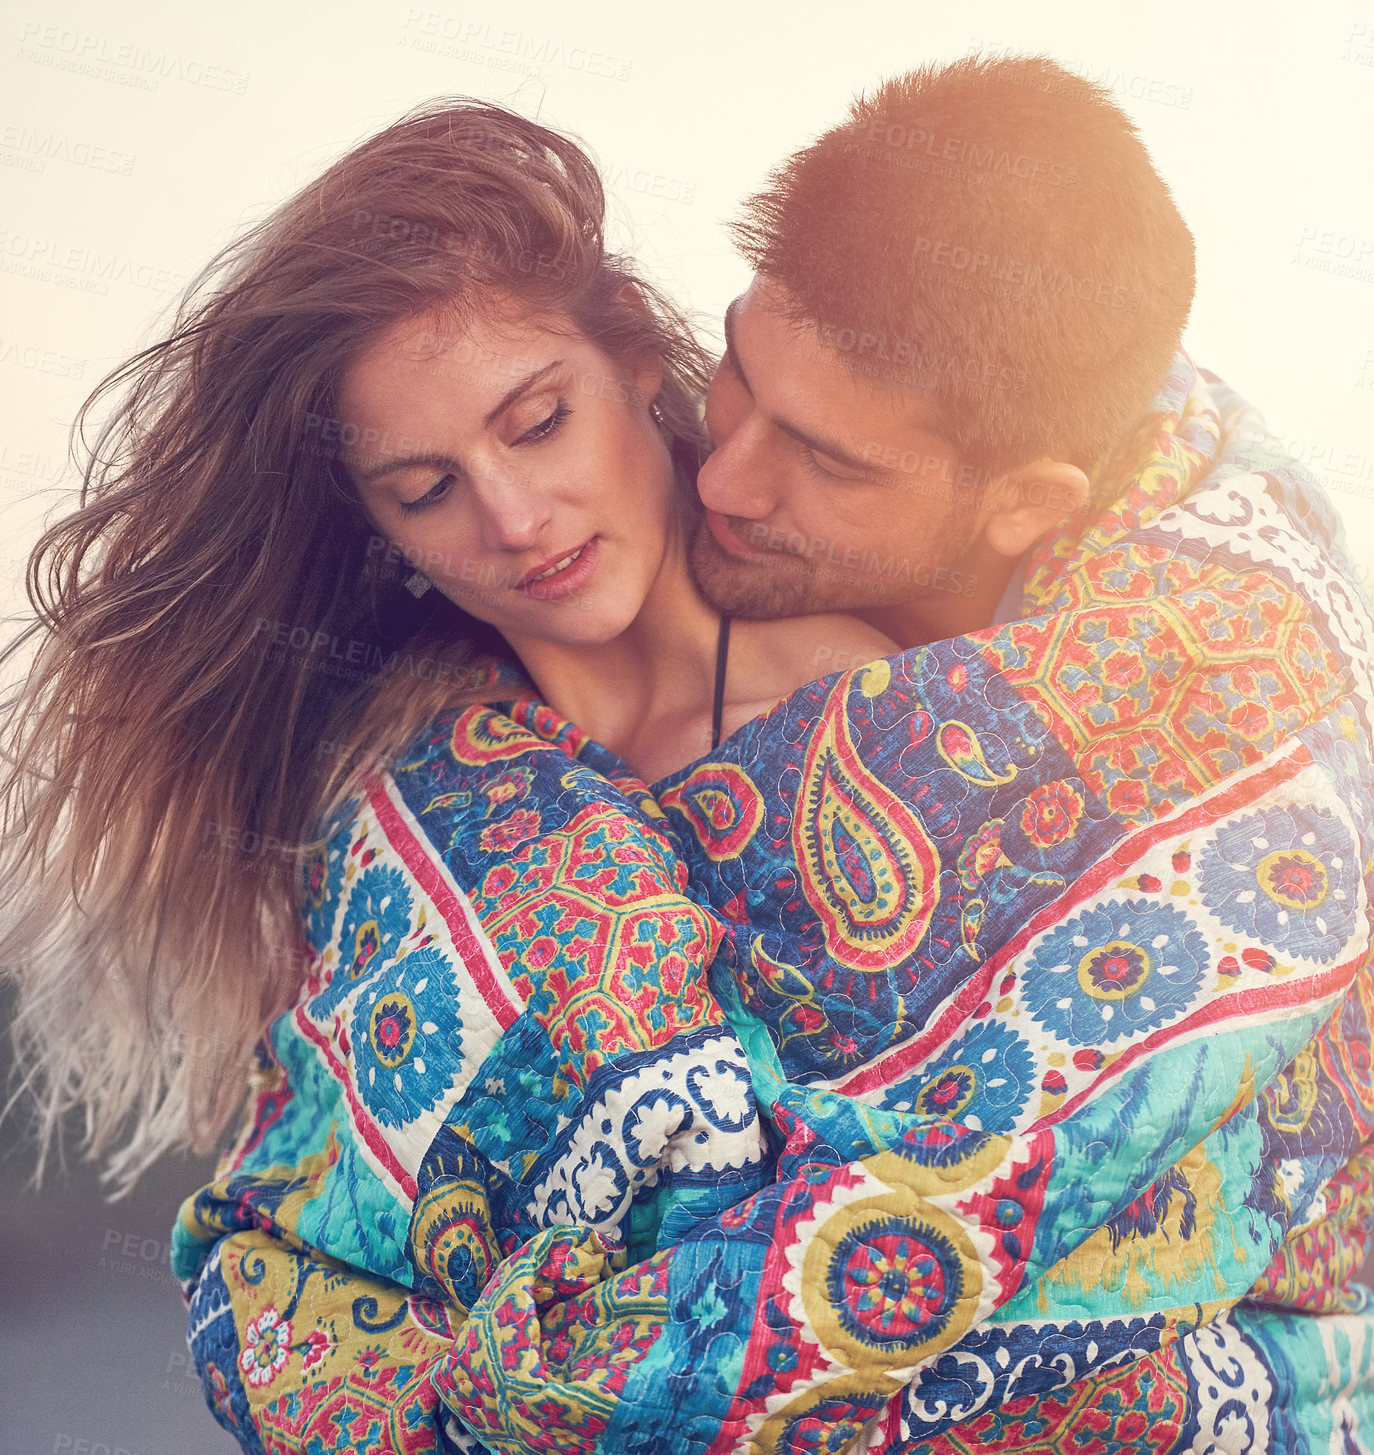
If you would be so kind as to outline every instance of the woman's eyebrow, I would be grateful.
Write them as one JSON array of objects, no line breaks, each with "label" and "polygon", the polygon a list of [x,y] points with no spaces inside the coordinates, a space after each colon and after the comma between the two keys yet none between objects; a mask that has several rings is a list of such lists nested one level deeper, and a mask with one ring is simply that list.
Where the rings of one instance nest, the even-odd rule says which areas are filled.
[{"label": "woman's eyebrow", "polygon": [[[369,485],[387,474],[412,466],[428,466],[462,472],[463,466],[450,456],[431,452],[402,456],[383,461],[369,469],[360,479],[360,485]],[[557,359],[536,370],[514,385],[484,417],[483,425],[488,428],[514,403],[564,364],[564,360]]]}]

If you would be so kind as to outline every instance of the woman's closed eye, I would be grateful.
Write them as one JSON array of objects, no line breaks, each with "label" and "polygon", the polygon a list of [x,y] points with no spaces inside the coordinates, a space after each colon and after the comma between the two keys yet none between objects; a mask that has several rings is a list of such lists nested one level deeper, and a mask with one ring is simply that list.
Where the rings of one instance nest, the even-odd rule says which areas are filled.
[{"label": "woman's closed eye", "polygon": [[554,409],[536,424],[521,434],[512,443],[514,447],[541,443],[555,435],[572,411],[565,399],[559,399]]},{"label": "woman's closed eye", "polygon": [[457,476],[452,473],[448,473],[435,483],[425,494],[410,501],[398,501],[398,507],[401,513],[406,514],[418,513],[436,504],[447,496],[457,481]]},{"label": "woman's closed eye", "polygon": [[[550,412],[510,442],[509,448],[525,447],[541,444],[554,436],[573,411],[566,401],[561,398]],[[415,514],[434,506],[447,497],[460,480],[457,474],[450,472],[439,479],[422,495],[410,501],[398,501],[398,507],[402,514]]]},{"label": "woman's closed eye", "polygon": [[[522,447],[540,444],[553,437],[573,411],[566,401],[560,399],[554,409],[537,423],[515,438],[509,447]],[[398,507],[402,514],[415,514],[434,506],[447,497],[451,491],[459,483],[459,477],[451,472],[438,479],[431,488],[422,495],[412,500],[398,502]]]}]

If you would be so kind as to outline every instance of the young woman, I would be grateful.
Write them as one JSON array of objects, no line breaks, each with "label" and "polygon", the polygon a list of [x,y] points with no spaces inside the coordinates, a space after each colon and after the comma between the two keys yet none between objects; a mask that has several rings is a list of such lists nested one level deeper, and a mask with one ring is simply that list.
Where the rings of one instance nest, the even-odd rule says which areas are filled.
[{"label": "young woman", "polygon": [[90,456],[82,507],[43,536],[29,566],[36,656],[6,723],[4,957],[19,983],[18,1023],[49,1134],[67,1108],[84,1107],[92,1152],[115,1150],[111,1168],[125,1179],[183,1138],[208,1145],[242,1095],[242,1066],[264,1026],[302,987],[298,877],[279,871],[445,706],[506,696],[522,682],[651,781],[700,755],[711,743],[817,674],[818,647],[879,656],[887,640],[846,617],[726,626],[695,595],[683,560],[706,360],[678,315],[603,243],[603,192],[591,162],[568,139],[493,106],[436,102],[365,142],[217,259],[184,304],[171,334],[109,377],[84,411],[118,400]]}]

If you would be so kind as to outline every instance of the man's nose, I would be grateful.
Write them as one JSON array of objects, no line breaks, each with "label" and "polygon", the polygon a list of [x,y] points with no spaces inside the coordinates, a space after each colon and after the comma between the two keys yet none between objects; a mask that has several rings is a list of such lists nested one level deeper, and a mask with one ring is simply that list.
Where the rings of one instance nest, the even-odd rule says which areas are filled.
[{"label": "man's nose", "polygon": [[745,519],[763,519],[770,515],[776,506],[775,471],[768,458],[768,432],[762,421],[752,416],[732,423],[726,430],[712,429],[712,436],[715,447],[699,469],[697,487],[702,502],[710,511]]}]

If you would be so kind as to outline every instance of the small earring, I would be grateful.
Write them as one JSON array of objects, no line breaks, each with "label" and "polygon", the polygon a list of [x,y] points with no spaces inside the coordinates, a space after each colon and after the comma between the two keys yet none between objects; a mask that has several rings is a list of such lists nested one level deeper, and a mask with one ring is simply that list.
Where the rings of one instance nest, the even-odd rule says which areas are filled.
[{"label": "small earring", "polygon": [[424,596],[432,586],[432,582],[423,571],[417,570],[404,582],[404,587],[418,600]]}]

